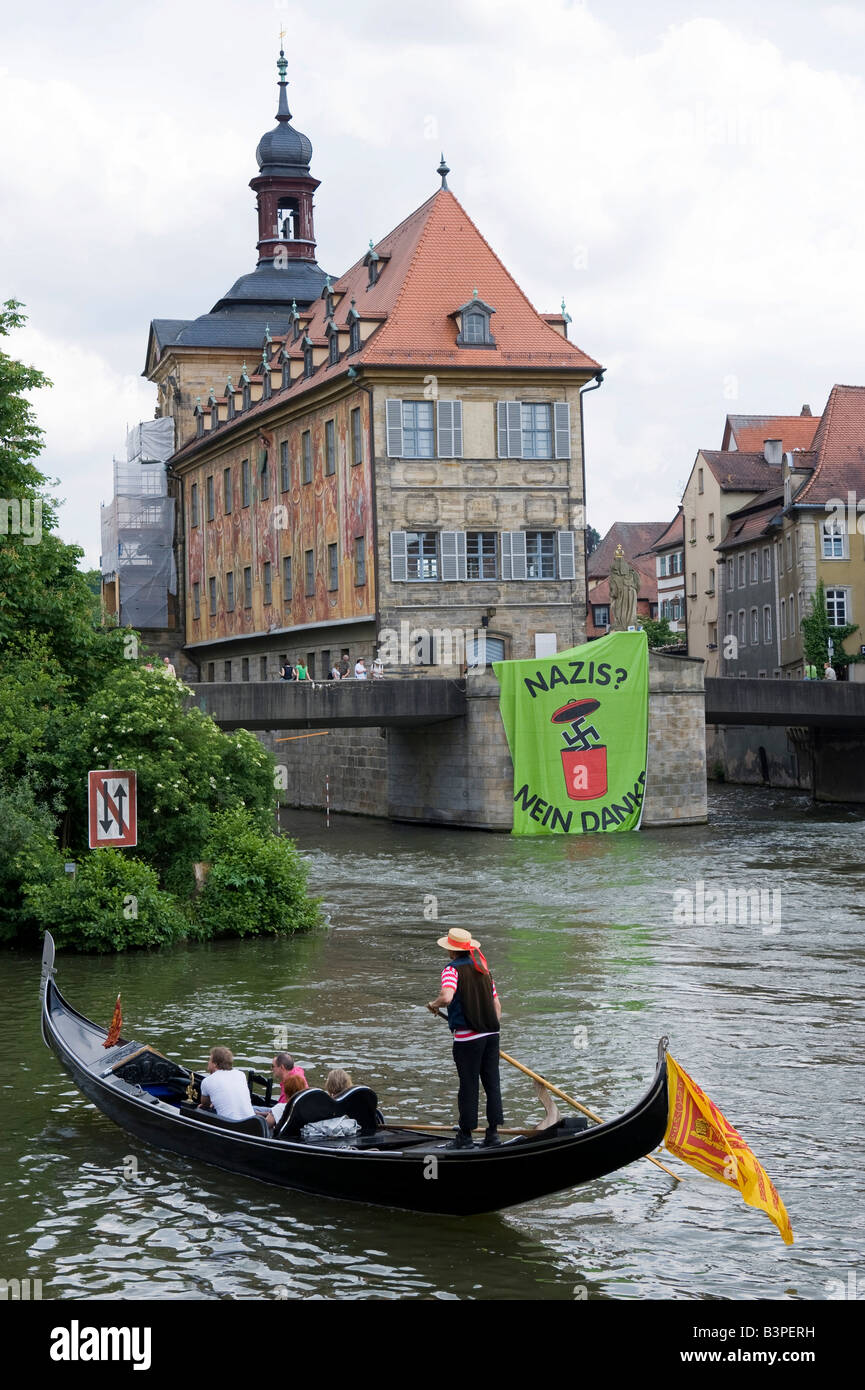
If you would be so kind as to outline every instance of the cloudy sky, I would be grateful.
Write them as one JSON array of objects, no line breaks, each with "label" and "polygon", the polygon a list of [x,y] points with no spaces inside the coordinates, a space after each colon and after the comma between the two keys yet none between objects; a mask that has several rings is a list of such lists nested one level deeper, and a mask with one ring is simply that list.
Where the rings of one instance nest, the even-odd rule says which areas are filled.
[{"label": "cloudy sky", "polygon": [[60,479],[63,535],[99,562],[99,502],[111,498],[111,455],[122,453],[126,427],[153,414],[154,390],[140,376],[151,317],[193,317],[207,310],[255,260],[254,148],[276,112],[275,57],[283,25],[295,124],[313,140],[319,261],[335,275],[434,191],[440,148],[451,166],[450,185],[536,306],[550,311],[566,298],[573,340],[608,368],[605,384],[586,401],[587,518],[603,532],[613,520],[669,519],[699,447],[719,447],[725,413],[820,411],[833,382],[864,383],[865,227],[865,3],[820,4],[818,0],[568,0],[320,0],[307,6],[291,0],[155,0],[129,7],[98,0],[25,6],[2,0],[4,39],[0,71],[2,297],[24,300],[30,321],[10,349],[46,371],[55,387],[38,398],[38,416],[47,433],[43,468]]}]

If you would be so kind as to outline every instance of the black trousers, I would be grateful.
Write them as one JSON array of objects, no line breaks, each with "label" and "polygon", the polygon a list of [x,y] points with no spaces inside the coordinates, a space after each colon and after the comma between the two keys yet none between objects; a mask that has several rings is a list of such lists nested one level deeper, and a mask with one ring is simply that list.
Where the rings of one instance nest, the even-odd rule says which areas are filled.
[{"label": "black trousers", "polygon": [[492,1034],[479,1039],[453,1043],[453,1055],[459,1078],[458,1108],[460,1130],[467,1134],[477,1127],[478,1115],[479,1081],[483,1085],[486,1096],[486,1111],[488,1128],[497,1128],[503,1120],[499,1072],[499,1034]]}]

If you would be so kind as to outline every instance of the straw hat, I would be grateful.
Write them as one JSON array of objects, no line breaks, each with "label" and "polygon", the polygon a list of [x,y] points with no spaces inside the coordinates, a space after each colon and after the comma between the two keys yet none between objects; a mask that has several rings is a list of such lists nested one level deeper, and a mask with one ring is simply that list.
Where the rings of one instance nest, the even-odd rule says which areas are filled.
[{"label": "straw hat", "polygon": [[447,936],[438,939],[437,945],[447,950],[460,952],[480,948],[480,942],[473,938],[469,932],[463,929],[454,928],[450,930]]}]

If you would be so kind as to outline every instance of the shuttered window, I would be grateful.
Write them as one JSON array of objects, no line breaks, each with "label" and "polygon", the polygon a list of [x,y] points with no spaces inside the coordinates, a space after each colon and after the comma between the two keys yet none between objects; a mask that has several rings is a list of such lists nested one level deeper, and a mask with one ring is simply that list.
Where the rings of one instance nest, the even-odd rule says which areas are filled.
[{"label": "shuttered window", "polygon": [[391,578],[395,581],[405,581],[407,577],[407,533],[403,531],[391,532],[390,538],[391,560]]},{"label": "shuttered window", "polygon": [[524,580],[527,575],[526,542],[526,534],[522,532],[503,532],[502,537],[502,580]]},{"label": "shuttered window", "polygon": [[444,531],[440,533],[441,555],[441,581],[453,581],[465,580],[467,576],[466,534],[461,531]]},{"label": "shuttered window", "polygon": [[[391,576],[394,581],[433,581],[439,579],[438,546],[439,534],[435,532],[409,532],[397,531],[390,534],[391,558]],[[454,546],[452,553],[453,564],[456,565],[456,550]],[[452,536],[457,533],[446,533]]]},{"label": "shuttered window", "polygon": [[437,406],[437,437],[438,457],[443,458],[461,458],[463,453],[462,436],[462,401],[440,400]]},{"label": "shuttered window", "polygon": [[574,580],[576,576],[575,555],[575,534],[571,531],[558,532],[558,579],[563,580]]},{"label": "shuttered window", "polygon": [[523,455],[521,420],[521,408],[519,402],[506,401],[497,403],[497,420],[498,456],[504,458],[514,457],[519,458]]},{"label": "shuttered window", "polygon": [[523,532],[526,550],[527,577],[531,579],[552,579],[556,577],[555,566],[554,534],[550,532]]},{"label": "shuttered window", "polygon": [[570,405],[566,402],[555,402],[554,406],[555,458],[570,458]]},{"label": "shuttered window", "polygon": [[497,403],[497,456],[504,458],[569,458],[571,454],[570,445],[570,405],[566,402],[545,403],[501,401]]},{"label": "shuttered window", "polygon": [[496,533],[468,532],[466,536],[467,564],[466,578],[472,580],[495,579],[497,554]]},{"label": "shuttered window", "polygon": [[327,475],[331,475],[335,474],[336,468],[336,452],[335,429],[335,421],[332,419],[326,421],[325,428],[325,471]]},{"label": "shuttered window", "polygon": [[403,453],[402,402],[396,399],[387,399],[386,404],[386,420],[387,452],[389,457],[401,457]]}]

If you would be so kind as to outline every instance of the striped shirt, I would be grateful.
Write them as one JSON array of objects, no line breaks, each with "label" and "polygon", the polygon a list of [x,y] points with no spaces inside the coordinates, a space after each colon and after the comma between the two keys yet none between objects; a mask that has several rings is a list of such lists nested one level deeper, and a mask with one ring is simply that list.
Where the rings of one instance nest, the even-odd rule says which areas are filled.
[{"label": "striped shirt", "polygon": [[[458,972],[455,965],[449,964],[442,969],[441,980],[441,990],[457,990],[458,984]],[[453,1041],[468,1041],[490,1036],[490,1032],[476,1032],[469,1029],[458,1029],[453,1034]],[[494,980],[490,975],[492,987],[493,999],[497,999],[497,992]]]}]

